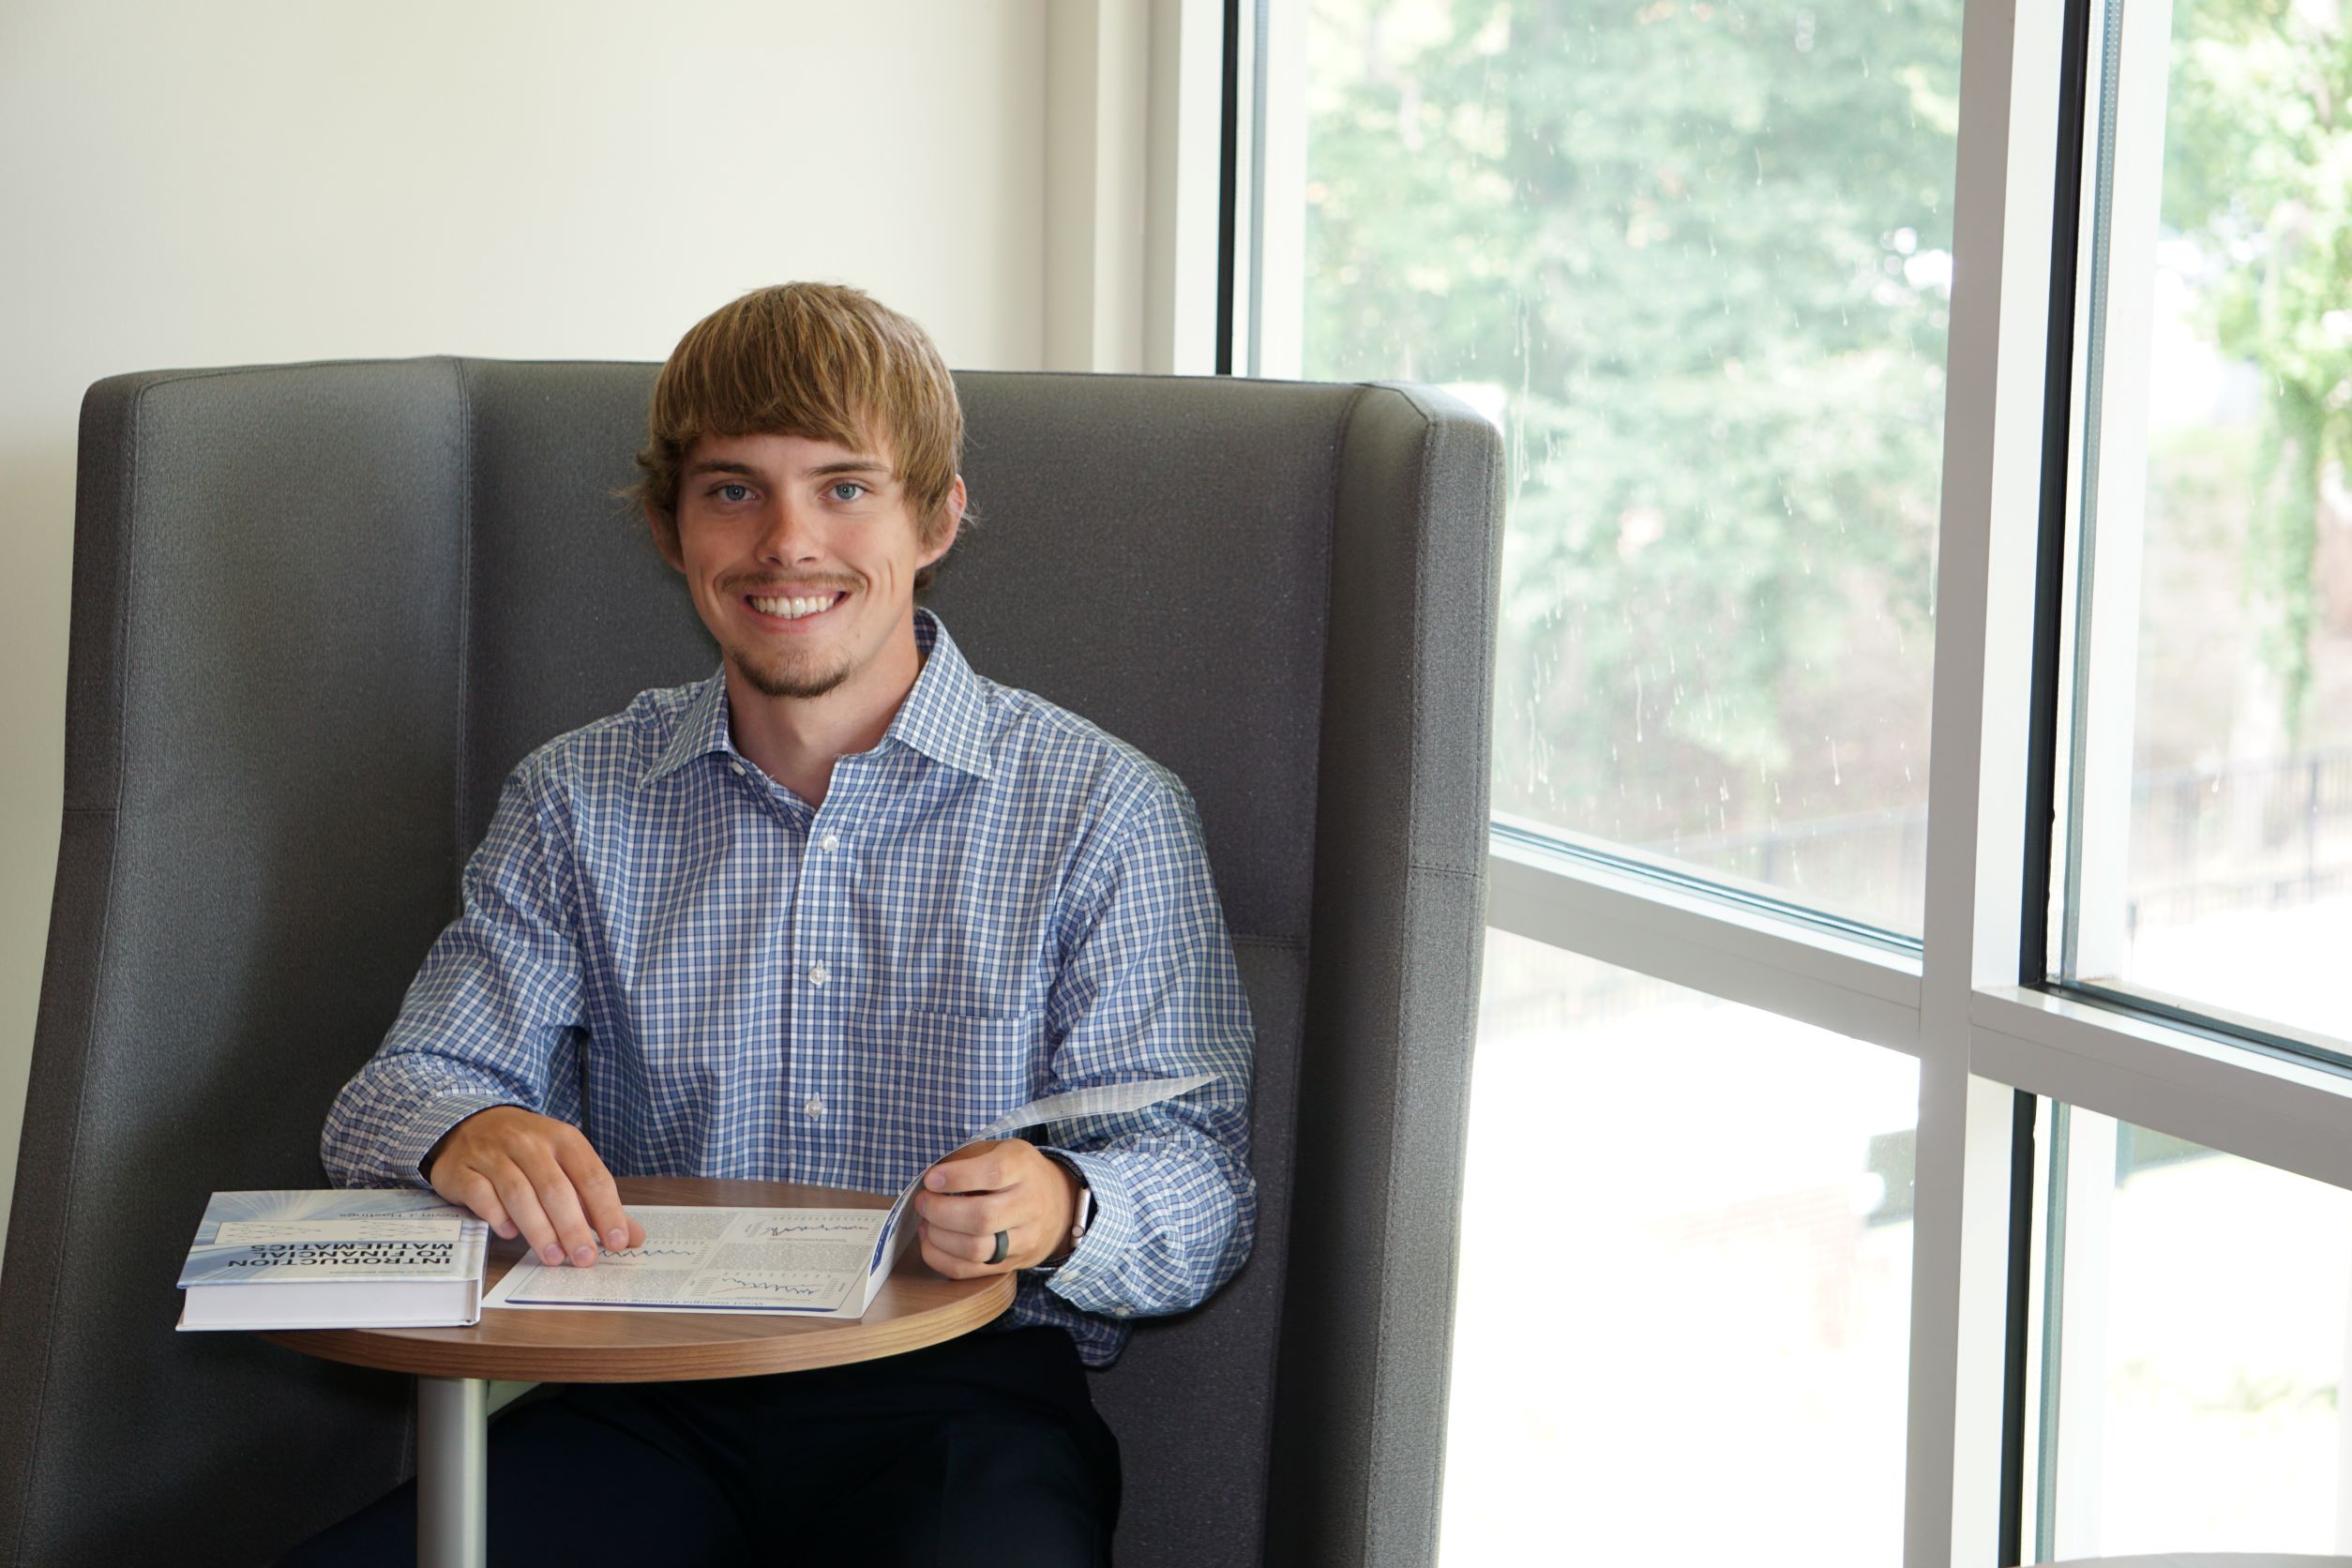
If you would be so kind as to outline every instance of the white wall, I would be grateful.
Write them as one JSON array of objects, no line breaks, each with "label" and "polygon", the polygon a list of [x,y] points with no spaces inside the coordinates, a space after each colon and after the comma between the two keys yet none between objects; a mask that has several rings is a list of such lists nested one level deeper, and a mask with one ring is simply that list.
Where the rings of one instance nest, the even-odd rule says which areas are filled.
[{"label": "white wall", "polygon": [[10,0],[0,8],[0,670],[6,670],[6,745],[0,745],[0,1224],[13,1177],[58,832],[75,425],[81,391],[101,375],[160,367],[422,354],[658,359],[698,316],[749,286],[807,276],[853,281],[926,324],[957,367],[1018,369],[1044,363],[1046,0],[670,0],[658,7],[605,0],[407,0],[392,8],[305,0]]}]

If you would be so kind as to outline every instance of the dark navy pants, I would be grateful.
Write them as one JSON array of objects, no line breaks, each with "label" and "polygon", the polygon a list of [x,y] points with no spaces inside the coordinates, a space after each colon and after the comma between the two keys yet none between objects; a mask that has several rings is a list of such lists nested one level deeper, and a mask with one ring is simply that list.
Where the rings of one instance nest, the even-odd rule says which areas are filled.
[{"label": "dark navy pants", "polygon": [[[1099,1568],[1108,1563],[1121,1485],[1116,1441],[1094,1411],[1073,1342],[1058,1328],[976,1334],[887,1360],[760,1378],[659,1384],[574,1385],[504,1413],[490,1425],[489,1555],[497,1568],[534,1564],[602,1565],[857,1564],[886,1568],[1005,1561],[1044,1568]],[[294,1550],[282,1568],[408,1568],[416,1559],[413,1481]]]}]

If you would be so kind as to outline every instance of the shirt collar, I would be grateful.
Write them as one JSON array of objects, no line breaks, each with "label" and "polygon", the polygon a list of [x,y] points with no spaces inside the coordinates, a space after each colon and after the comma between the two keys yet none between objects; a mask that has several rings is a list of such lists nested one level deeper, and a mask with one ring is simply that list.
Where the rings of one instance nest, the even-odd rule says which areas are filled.
[{"label": "shirt collar", "polygon": [[[988,746],[984,684],[971,669],[938,617],[925,608],[914,611],[914,634],[925,661],[918,678],[885,732],[884,741],[895,740],[935,761],[984,779],[993,773]],[[729,725],[724,667],[701,686],[654,765],[641,777],[641,784],[654,784],[705,753],[735,754]]]},{"label": "shirt collar", "polygon": [[895,739],[935,761],[979,778],[988,779],[993,772],[988,739],[986,686],[966,662],[942,624],[927,608],[915,610],[914,629],[919,651],[926,656],[922,671],[885,733],[885,740]]},{"label": "shirt collar", "polygon": [[724,666],[701,686],[654,765],[640,778],[641,785],[651,785],[679,770],[689,761],[708,753],[733,754],[728,724]]}]

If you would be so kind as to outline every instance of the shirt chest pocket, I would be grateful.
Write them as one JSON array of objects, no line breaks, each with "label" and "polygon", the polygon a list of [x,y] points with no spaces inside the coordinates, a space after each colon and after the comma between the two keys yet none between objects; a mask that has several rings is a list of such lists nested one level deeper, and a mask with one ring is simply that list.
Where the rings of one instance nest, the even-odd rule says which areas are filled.
[{"label": "shirt chest pocket", "polygon": [[905,1176],[952,1149],[959,1139],[1003,1113],[1044,1093],[1050,1077],[1041,1011],[989,1017],[929,1010],[911,1010],[858,1018],[851,1026],[850,1073],[857,1079],[857,1101],[892,1164],[905,1166]]}]

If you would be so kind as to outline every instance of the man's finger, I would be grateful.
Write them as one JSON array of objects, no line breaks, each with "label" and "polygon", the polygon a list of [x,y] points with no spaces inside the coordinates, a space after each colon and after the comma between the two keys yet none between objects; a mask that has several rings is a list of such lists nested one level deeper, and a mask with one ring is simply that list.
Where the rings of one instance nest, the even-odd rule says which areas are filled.
[{"label": "man's finger", "polygon": [[996,1257],[996,1232],[984,1237],[967,1237],[960,1233],[932,1230],[927,1224],[922,1232],[922,1252],[926,1262],[941,1274],[959,1279],[1007,1272],[1021,1266],[1025,1259],[1024,1244],[1018,1239],[1018,1231],[1008,1231],[1006,1249],[1003,1258]]},{"label": "man's finger", "polygon": [[937,1273],[950,1279],[962,1279],[975,1277],[987,1272],[976,1263],[958,1257],[942,1247],[933,1234],[927,1229],[920,1243],[923,1260]]},{"label": "man's finger", "polygon": [[[1023,1253],[1025,1227],[1011,1226],[976,1236],[961,1232],[933,1229],[926,1226],[926,1243],[943,1255],[972,1267],[974,1272],[991,1272],[1012,1267]],[[1001,1259],[996,1252],[996,1237],[1000,1232],[1006,1236],[1006,1250]]]},{"label": "man's finger", "polygon": [[1019,1206],[1002,1192],[961,1196],[938,1193],[922,1195],[917,1203],[923,1220],[942,1229],[971,1235],[990,1235],[998,1229],[1009,1229],[1020,1218],[1013,1212]]},{"label": "man's finger", "polygon": [[561,1159],[598,1244],[617,1252],[642,1244],[643,1229],[626,1212],[608,1168],[583,1138]]},{"label": "man's finger", "polygon": [[549,1167],[537,1173],[535,1183],[541,1207],[553,1226],[562,1259],[582,1268],[593,1265],[598,1255],[598,1237],[584,1213],[579,1194],[568,1173],[560,1165],[550,1161]]},{"label": "man's finger", "polygon": [[1009,1163],[1000,1151],[1001,1143],[973,1144],[934,1166],[926,1178],[925,1186],[933,1192],[968,1193],[993,1191],[1009,1184],[1013,1177]]},{"label": "man's finger", "polygon": [[994,1231],[982,1235],[949,1230],[935,1230],[933,1234],[940,1249],[963,1260],[985,1265],[994,1252]]},{"label": "man's finger", "polygon": [[502,1239],[512,1239],[519,1231],[489,1178],[478,1170],[470,1167],[447,1175],[437,1168],[432,1184],[436,1192],[446,1200],[468,1209],[480,1218]]},{"label": "man's finger", "polygon": [[499,1197],[528,1247],[545,1262],[552,1264],[562,1262],[565,1252],[558,1242],[555,1229],[542,1208],[536,1189],[519,1165],[507,1160],[491,1178]]}]

